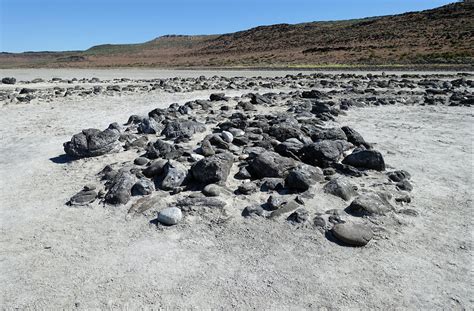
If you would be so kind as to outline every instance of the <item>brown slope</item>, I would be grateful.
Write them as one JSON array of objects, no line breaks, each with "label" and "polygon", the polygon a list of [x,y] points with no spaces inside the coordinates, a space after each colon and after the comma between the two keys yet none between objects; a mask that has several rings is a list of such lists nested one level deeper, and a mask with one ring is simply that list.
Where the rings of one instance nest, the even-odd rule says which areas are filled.
[{"label": "brown slope", "polygon": [[48,67],[132,66],[190,67],[197,66],[302,66],[321,64],[375,65],[398,64],[473,64],[474,54],[474,4],[465,2],[453,4],[430,10],[387,16],[345,21],[304,23],[293,25],[283,24],[259,27],[230,34],[203,36],[166,36],[141,44],[109,45],[97,46],[82,52],[38,53],[0,54],[0,67],[17,67],[21,66]]}]

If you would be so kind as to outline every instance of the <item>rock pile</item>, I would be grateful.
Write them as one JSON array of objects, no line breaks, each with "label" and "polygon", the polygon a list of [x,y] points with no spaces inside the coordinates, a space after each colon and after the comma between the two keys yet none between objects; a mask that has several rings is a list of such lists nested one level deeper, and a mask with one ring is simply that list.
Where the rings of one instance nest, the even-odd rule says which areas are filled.
[{"label": "rock pile", "polygon": [[[125,125],[113,123],[104,131],[89,129],[75,135],[64,146],[65,153],[75,158],[94,157],[126,150],[131,156],[135,150],[139,155],[129,161],[106,166],[99,174],[104,187],[98,192],[88,186],[72,197],[69,203],[73,205],[89,204],[96,199],[110,205],[132,204],[131,210],[143,212],[148,209],[155,209],[158,213],[157,221],[167,226],[179,224],[190,213],[203,213],[204,209],[234,211],[246,218],[284,219],[296,226],[313,226],[336,238],[341,243],[354,246],[364,246],[375,236],[367,219],[398,213],[398,207],[410,201],[410,174],[405,171],[387,171],[382,153],[374,148],[353,128],[335,126],[333,121],[343,111],[331,101],[331,94],[320,91],[286,93],[248,94],[230,99],[223,94],[212,94],[209,100],[194,100],[181,105],[172,104],[167,109],[154,109],[145,116],[131,116]],[[334,203],[341,208],[314,206],[317,200]],[[164,198],[154,204],[153,197],[158,193]]]}]

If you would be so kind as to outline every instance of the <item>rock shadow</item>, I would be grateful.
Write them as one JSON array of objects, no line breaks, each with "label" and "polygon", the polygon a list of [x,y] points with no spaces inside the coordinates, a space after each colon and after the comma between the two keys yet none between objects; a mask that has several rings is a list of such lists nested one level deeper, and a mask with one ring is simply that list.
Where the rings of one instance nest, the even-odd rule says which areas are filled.
[{"label": "rock shadow", "polygon": [[58,156],[50,158],[49,160],[54,163],[59,164],[66,164],[72,162],[76,160],[77,159],[71,156],[66,154],[63,154]]}]

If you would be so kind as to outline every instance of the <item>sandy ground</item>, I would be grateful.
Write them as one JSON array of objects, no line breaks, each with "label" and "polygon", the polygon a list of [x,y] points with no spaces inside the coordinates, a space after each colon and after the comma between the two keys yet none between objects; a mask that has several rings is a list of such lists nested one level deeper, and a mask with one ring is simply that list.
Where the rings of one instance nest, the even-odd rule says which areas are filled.
[{"label": "sandy ground", "polygon": [[222,216],[218,221],[208,222],[190,219],[175,227],[159,229],[141,216],[128,220],[125,208],[69,208],[63,204],[87,182],[93,180],[96,169],[121,157],[113,155],[61,164],[57,157],[63,153],[62,143],[84,127],[104,128],[113,121],[125,122],[129,115],[144,113],[154,108],[197,98],[206,98],[211,91],[180,94],[155,93],[151,96],[96,97],[89,100],[3,106],[0,115],[0,220],[1,230],[0,253],[0,307],[5,308],[81,309],[100,308],[168,308],[313,309],[318,307],[344,309],[473,309],[472,239],[473,115],[471,108],[447,107],[411,107],[397,106],[354,109],[340,119],[341,124],[354,126],[368,141],[377,142],[388,164],[411,172],[415,189],[412,207],[420,212],[420,216],[400,218],[400,226],[363,248],[342,247],[330,241],[312,227],[298,228],[285,222]]}]

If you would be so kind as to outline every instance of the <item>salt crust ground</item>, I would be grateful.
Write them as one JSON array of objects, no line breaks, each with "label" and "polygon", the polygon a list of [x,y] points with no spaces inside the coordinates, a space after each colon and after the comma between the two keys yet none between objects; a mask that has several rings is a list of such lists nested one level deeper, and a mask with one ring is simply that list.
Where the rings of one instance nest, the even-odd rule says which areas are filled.
[{"label": "salt crust ground", "polygon": [[151,96],[101,97],[78,101],[9,105],[0,109],[0,307],[6,309],[21,308],[67,309],[160,307],[165,308],[313,309],[317,307],[343,309],[472,309],[474,296],[472,266],[473,113],[471,108],[455,107],[413,107],[397,106],[354,109],[338,120],[341,124],[353,126],[370,142],[376,142],[389,165],[410,171],[415,189],[413,207],[420,212],[420,216],[402,218],[400,225],[383,239],[374,241],[364,248],[346,248],[328,241],[323,235],[311,228],[298,229],[284,222],[226,217],[211,223],[190,219],[181,225],[164,230],[158,229],[143,217],[127,218],[122,208],[68,208],[64,204],[72,194],[93,178],[93,174],[109,162],[128,155],[112,155],[69,164],[61,163],[62,145],[73,134],[87,127],[105,128],[112,121],[125,122],[130,114],[145,113],[154,108],[197,98],[207,98],[210,92],[196,92],[184,94],[158,93]]}]

